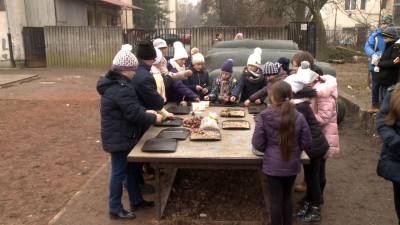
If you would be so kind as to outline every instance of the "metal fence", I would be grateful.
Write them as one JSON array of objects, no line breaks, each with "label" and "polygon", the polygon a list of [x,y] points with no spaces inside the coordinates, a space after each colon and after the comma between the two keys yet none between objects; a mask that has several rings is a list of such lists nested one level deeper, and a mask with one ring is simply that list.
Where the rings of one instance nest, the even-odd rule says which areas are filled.
[{"label": "metal fence", "polygon": [[369,30],[366,28],[357,28],[359,29],[343,30],[326,30],[327,42],[329,46],[335,46],[354,47],[362,47],[364,46],[366,41],[369,34]]}]

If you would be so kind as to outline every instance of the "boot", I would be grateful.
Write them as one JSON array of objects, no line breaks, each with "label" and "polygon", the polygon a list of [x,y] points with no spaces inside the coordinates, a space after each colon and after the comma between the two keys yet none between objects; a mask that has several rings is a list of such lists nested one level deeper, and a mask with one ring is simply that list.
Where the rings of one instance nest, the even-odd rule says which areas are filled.
[{"label": "boot", "polygon": [[314,206],[310,206],[309,212],[304,216],[298,217],[296,218],[300,221],[304,223],[311,223],[320,222],[321,220],[321,211],[320,207]]},{"label": "boot", "polygon": [[306,192],[307,188],[307,185],[305,181],[303,179],[303,182],[295,186],[295,191],[298,192]]},{"label": "boot", "polygon": [[296,212],[294,216],[297,218],[299,217],[303,217],[309,212],[310,208],[310,203],[306,201],[307,202],[304,202],[303,206],[297,213]]},{"label": "boot", "polygon": [[372,114],[375,113],[379,112],[380,108],[379,104],[377,103],[372,103],[371,107],[370,108],[367,112]]}]

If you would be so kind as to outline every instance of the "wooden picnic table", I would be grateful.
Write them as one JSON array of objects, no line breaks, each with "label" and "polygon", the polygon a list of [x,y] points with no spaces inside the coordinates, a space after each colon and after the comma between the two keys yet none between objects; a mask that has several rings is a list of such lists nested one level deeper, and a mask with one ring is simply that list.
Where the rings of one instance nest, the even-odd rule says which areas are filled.
[{"label": "wooden picnic table", "polygon": [[[156,137],[160,131],[166,128],[153,126],[149,128],[128,156],[128,161],[133,162],[148,162],[155,168],[155,182],[156,198],[155,202],[156,208],[156,219],[160,220],[168,198],[176,171],[176,169],[181,168],[210,169],[237,169],[260,170],[262,162],[262,157],[255,155],[252,151],[251,139],[254,131],[255,124],[254,115],[248,113],[247,108],[241,107],[234,107],[234,109],[245,109],[245,118],[236,118],[218,117],[219,125],[222,137],[220,141],[192,141],[188,139],[179,141],[175,152],[169,153],[150,153],[141,151],[143,145],[148,139]],[[223,121],[233,119],[247,120],[250,124],[250,129],[246,130],[227,130],[220,128]],[[174,173],[169,184],[164,192],[166,196],[162,196],[160,177],[160,168],[174,168]],[[209,112],[216,112],[219,116],[221,111],[225,107],[211,107],[204,110],[200,116],[208,116]],[[191,117],[189,114],[181,117]]]}]

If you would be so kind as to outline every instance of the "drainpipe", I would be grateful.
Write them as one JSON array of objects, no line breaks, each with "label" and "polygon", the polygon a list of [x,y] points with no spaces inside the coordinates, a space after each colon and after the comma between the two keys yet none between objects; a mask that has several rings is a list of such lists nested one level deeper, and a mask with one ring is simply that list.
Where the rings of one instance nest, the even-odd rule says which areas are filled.
[{"label": "drainpipe", "polygon": [[10,57],[11,67],[14,68],[16,67],[15,61],[13,53],[12,40],[11,38],[10,27],[9,19],[7,5],[7,0],[4,1],[6,15],[8,30],[7,36],[8,40],[9,49]]}]

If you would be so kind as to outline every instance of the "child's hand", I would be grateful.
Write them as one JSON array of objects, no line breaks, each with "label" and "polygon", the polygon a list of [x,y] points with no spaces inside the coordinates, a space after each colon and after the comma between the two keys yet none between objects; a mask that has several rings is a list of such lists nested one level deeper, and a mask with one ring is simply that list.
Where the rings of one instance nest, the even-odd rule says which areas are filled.
[{"label": "child's hand", "polygon": [[192,70],[186,70],[185,73],[186,76],[191,76],[193,74]]},{"label": "child's hand", "polygon": [[203,87],[199,86],[200,85],[196,85],[196,90],[199,91],[203,90]]},{"label": "child's hand", "polygon": [[198,97],[193,99],[195,100],[193,101],[200,102],[200,98]]},{"label": "child's hand", "polygon": [[202,91],[203,94],[207,94],[208,93],[208,89],[207,88],[203,88]]},{"label": "child's hand", "polygon": [[236,97],[235,96],[231,96],[230,99],[231,102],[235,102],[236,101]]},{"label": "child's hand", "polygon": [[250,105],[250,100],[246,100],[244,103],[244,106],[247,107]]},{"label": "child's hand", "polygon": [[172,113],[168,113],[167,116],[167,118],[172,119],[174,119],[174,114]]},{"label": "child's hand", "polygon": [[204,96],[204,100],[209,101],[210,97],[209,99],[209,96]]},{"label": "child's hand", "polygon": [[258,98],[255,102],[255,104],[259,105],[260,103],[261,105],[261,100],[259,99]]},{"label": "child's hand", "polygon": [[400,62],[400,58],[398,57],[396,57],[393,62],[395,63],[393,64],[396,64]]},{"label": "child's hand", "polygon": [[156,119],[156,123],[158,124],[162,122],[163,118],[164,117],[160,114],[156,114],[157,118]]}]

